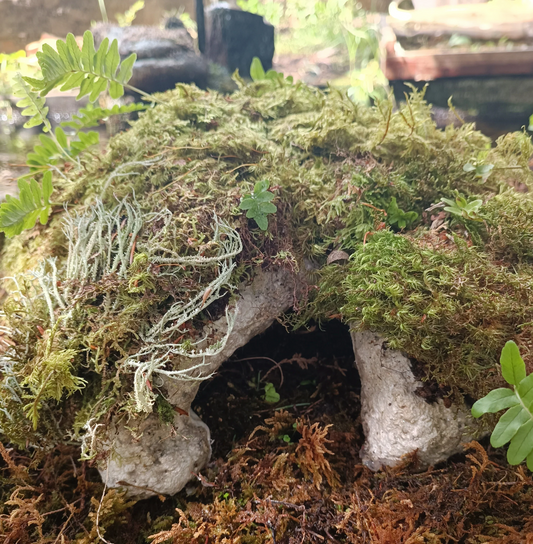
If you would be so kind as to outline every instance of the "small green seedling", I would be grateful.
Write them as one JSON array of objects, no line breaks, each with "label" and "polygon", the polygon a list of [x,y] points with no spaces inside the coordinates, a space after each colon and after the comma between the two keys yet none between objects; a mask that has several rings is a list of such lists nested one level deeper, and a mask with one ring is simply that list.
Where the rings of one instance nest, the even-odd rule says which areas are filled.
[{"label": "small green seedling", "polygon": [[253,193],[251,194],[244,195],[239,206],[240,210],[247,210],[246,217],[250,219],[254,219],[261,230],[266,231],[268,227],[268,220],[267,215],[275,213],[277,211],[277,207],[270,201],[274,199],[275,195],[268,191],[269,186],[269,182],[265,180],[255,184]]},{"label": "small green seedling", "polygon": [[502,351],[500,361],[502,376],[513,388],[499,388],[492,391],[475,403],[472,408],[472,415],[477,418],[487,413],[495,413],[501,410],[508,409],[506,413],[502,415],[492,433],[490,441],[493,447],[501,447],[510,442],[507,454],[507,460],[512,465],[517,465],[526,460],[528,468],[533,471],[533,373],[526,376],[526,368],[518,347],[513,341],[508,341]]},{"label": "small green seedling", "polygon": [[478,214],[482,204],[482,200],[478,199],[467,201],[464,197],[457,195],[455,200],[442,198],[442,201],[447,205],[444,210],[459,218],[462,218],[477,221],[481,220],[478,216]]},{"label": "small green seedling", "polygon": [[267,403],[271,404],[275,404],[279,402],[280,400],[280,396],[278,392],[276,390],[274,384],[273,384],[269,382],[267,384],[266,382],[264,389],[265,393],[263,397],[263,398]]},{"label": "small green seedling", "polygon": [[484,183],[490,175],[494,167],[493,164],[482,163],[478,163],[475,161],[471,162],[464,164],[463,171],[468,172],[475,172],[475,177],[481,179]]},{"label": "small green seedling", "polygon": [[390,226],[397,225],[400,230],[410,225],[417,220],[418,216],[417,212],[411,211],[409,212],[405,212],[398,207],[397,202],[395,197],[392,197],[391,201],[387,209],[387,221]]},{"label": "small green seedling", "polygon": [[254,57],[251,64],[250,71],[250,76],[254,82],[261,81],[270,81],[278,83],[281,87],[285,83],[289,84],[293,84],[293,76],[284,77],[284,74],[271,69],[266,72],[265,71],[262,64],[260,59],[258,57]]}]

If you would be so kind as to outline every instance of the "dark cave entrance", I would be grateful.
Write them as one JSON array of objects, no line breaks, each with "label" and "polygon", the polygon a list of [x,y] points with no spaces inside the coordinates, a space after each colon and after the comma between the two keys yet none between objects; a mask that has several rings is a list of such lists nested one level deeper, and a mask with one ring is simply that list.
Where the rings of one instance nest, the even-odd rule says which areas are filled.
[{"label": "dark cave entrance", "polygon": [[[296,418],[300,417],[315,421],[331,422],[340,430],[352,426],[359,417],[360,407],[360,381],[354,362],[354,355],[348,327],[335,319],[322,325],[312,324],[308,330],[289,332],[277,321],[266,331],[253,339],[226,361],[212,379],[202,384],[192,407],[210,428],[213,448],[213,458],[226,457],[238,441],[242,443],[266,419],[273,416],[276,411],[285,410]],[[298,438],[285,436],[285,440]]]}]

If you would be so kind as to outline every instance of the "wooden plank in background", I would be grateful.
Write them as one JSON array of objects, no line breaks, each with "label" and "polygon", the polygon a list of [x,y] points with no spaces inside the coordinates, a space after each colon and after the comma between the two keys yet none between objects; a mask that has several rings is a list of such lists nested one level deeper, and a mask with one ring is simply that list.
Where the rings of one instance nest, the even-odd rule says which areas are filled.
[{"label": "wooden plank in background", "polygon": [[384,65],[385,76],[390,80],[406,80],[427,81],[447,77],[519,75],[533,75],[533,46],[526,49],[517,51],[456,52],[432,49],[412,51],[406,51],[399,55],[387,49]]}]

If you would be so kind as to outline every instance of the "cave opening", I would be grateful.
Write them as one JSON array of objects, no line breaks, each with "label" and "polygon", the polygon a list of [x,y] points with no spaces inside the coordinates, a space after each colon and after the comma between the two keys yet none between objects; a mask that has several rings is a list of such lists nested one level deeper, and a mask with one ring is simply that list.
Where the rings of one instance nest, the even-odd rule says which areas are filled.
[{"label": "cave opening", "polygon": [[[195,411],[210,428],[214,458],[227,456],[236,444],[245,440],[254,430],[277,412],[284,410],[296,418],[302,418],[308,421],[320,421],[340,431],[353,427],[356,421],[359,428],[360,396],[360,379],[356,368],[349,327],[336,320],[321,324],[313,323],[308,328],[289,332],[282,324],[275,322],[264,333],[257,336],[225,362],[213,378],[202,384],[193,405]],[[294,440],[298,438],[295,430],[292,435],[283,435],[279,439]],[[362,437],[362,432],[356,433]]]}]

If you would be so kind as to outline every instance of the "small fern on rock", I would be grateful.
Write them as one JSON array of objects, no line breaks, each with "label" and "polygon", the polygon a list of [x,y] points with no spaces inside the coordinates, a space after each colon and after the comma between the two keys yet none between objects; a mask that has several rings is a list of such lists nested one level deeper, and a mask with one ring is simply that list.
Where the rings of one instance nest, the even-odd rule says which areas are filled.
[{"label": "small fern on rock", "polygon": [[90,105],[86,108],[81,108],[78,115],[74,115],[71,121],[66,121],[60,124],[63,127],[70,127],[77,131],[87,128],[98,126],[102,120],[115,115],[126,114],[146,110],[148,106],[142,103],[132,103],[134,104],[122,105],[115,105],[111,108],[103,108]]},{"label": "small fern on rock", "polygon": [[68,137],[62,127],[57,127],[51,137],[43,134],[39,135],[40,144],[35,145],[33,152],[28,154],[27,159],[27,163],[30,168],[30,173],[41,170],[47,170],[61,159],[72,159],[78,156],[90,147],[99,143],[99,136],[97,132],[93,131],[76,133],[73,137]]},{"label": "small fern on rock", "polygon": [[44,124],[43,131],[46,132],[50,131],[51,126],[47,116],[49,108],[45,106],[45,99],[37,94],[26,82],[20,74],[15,74],[14,79],[13,93],[16,97],[21,99],[16,103],[17,107],[24,108],[21,113],[24,117],[25,115],[31,118],[24,124],[24,128],[30,128]]}]

